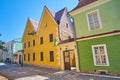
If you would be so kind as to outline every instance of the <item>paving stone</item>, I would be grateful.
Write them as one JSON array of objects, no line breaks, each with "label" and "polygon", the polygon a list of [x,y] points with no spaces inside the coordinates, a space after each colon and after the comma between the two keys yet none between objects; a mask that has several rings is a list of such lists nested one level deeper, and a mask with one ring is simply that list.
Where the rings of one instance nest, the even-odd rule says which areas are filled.
[{"label": "paving stone", "polygon": [[[54,69],[39,67],[30,66],[26,66],[20,67],[22,66],[13,65],[12,67],[8,69],[2,68],[0,66],[0,74],[2,74],[8,77],[9,79],[14,80],[120,80],[120,78],[108,78],[95,76],[89,75],[83,75],[79,73],[77,73],[73,71],[62,71]],[[8,64],[7,66],[9,66]],[[0,80],[2,80],[1,78]]]}]

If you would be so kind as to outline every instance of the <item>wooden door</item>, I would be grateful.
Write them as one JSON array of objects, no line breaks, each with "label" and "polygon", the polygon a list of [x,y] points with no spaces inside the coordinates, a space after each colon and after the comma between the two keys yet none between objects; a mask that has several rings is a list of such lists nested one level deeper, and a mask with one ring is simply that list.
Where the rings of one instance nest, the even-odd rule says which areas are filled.
[{"label": "wooden door", "polygon": [[69,51],[64,51],[64,64],[65,70],[71,70],[70,61],[70,56]]}]

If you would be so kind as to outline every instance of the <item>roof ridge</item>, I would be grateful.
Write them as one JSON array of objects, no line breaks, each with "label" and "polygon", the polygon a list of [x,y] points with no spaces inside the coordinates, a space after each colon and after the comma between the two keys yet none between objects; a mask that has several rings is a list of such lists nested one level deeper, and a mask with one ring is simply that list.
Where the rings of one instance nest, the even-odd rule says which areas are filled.
[{"label": "roof ridge", "polygon": [[30,17],[28,18],[31,20],[39,23],[40,22]]},{"label": "roof ridge", "polygon": [[63,11],[67,8],[65,7],[56,12],[57,13],[63,10]]},{"label": "roof ridge", "polygon": [[46,6],[44,6],[49,12],[52,16],[54,19],[55,15],[55,12],[50,9]]}]

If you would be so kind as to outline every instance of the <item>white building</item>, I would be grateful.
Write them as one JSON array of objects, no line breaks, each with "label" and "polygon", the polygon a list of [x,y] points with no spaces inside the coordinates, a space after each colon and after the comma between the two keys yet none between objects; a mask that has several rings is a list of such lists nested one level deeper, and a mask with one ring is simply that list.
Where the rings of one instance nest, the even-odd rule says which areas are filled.
[{"label": "white building", "polygon": [[8,59],[13,60],[13,54],[15,54],[18,50],[22,50],[22,47],[21,38],[17,38],[17,39],[12,40],[8,42],[5,44],[4,45],[4,49],[6,50],[3,50],[3,54],[5,54],[5,57],[2,59],[5,60],[6,58],[10,58]]}]

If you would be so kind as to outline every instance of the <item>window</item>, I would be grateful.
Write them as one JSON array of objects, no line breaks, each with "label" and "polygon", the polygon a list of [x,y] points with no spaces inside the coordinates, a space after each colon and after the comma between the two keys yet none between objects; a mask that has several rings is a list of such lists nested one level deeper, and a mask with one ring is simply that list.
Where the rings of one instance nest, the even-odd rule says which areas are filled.
[{"label": "window", "polygon": [[68,24],[66,22],[66,28],[68,28]]},{"label": "window", "polygon": [[53,34],[50,34],[49,37],[49,42],[53,42]]},{"label": "window", "polygon": [[47,23],[45,23],[44,26],[47,27]]},{"label": "window", "polygon": [[30,54],[28,52],[28,61],[30,61]]},{"label": "window", "polygon": [[35,46],[35,40],[33,40],[33,46]]},{"label": "window", "polygon": [[40,44],[43,44],[43,37],[40,37]]},{"label": "window", "polygon": [[43,61],[43,52],[40,52],[40,61]]},{"label": "window", "polygon": [[30,40],[28,43],[28,47],[30,47]]},{"label": "window", "polygon": [[71,39],[71,36],[68,36],[68,39]]},{"label": "window", "polygon": [[93,45],[92,48],[93,53],[94,65],[99,66],[109,66],[109,63],[107,53],[106,45],[104,44],[100,45]]},{"label": "window", "polygon": [[50,51],[50,62],[53,62],[54,60],[54,55],[53,51]]},{"label": "window", "polygon": [[26,48],[26,43],[24,43],[24,48]]},{"label": "window", "polygon": [[95,11],[90,12],[86,14],[88,23],[89,30],[93,30],[102,28],[99,14],[99,10],[95,10]]},{"label": "window", "polygon": [[35,61],[35,53],[33,53],[33,61]]},{"label": "window", "polygon": [[26,59],[26,55],[24,53],[24,62]]}]

